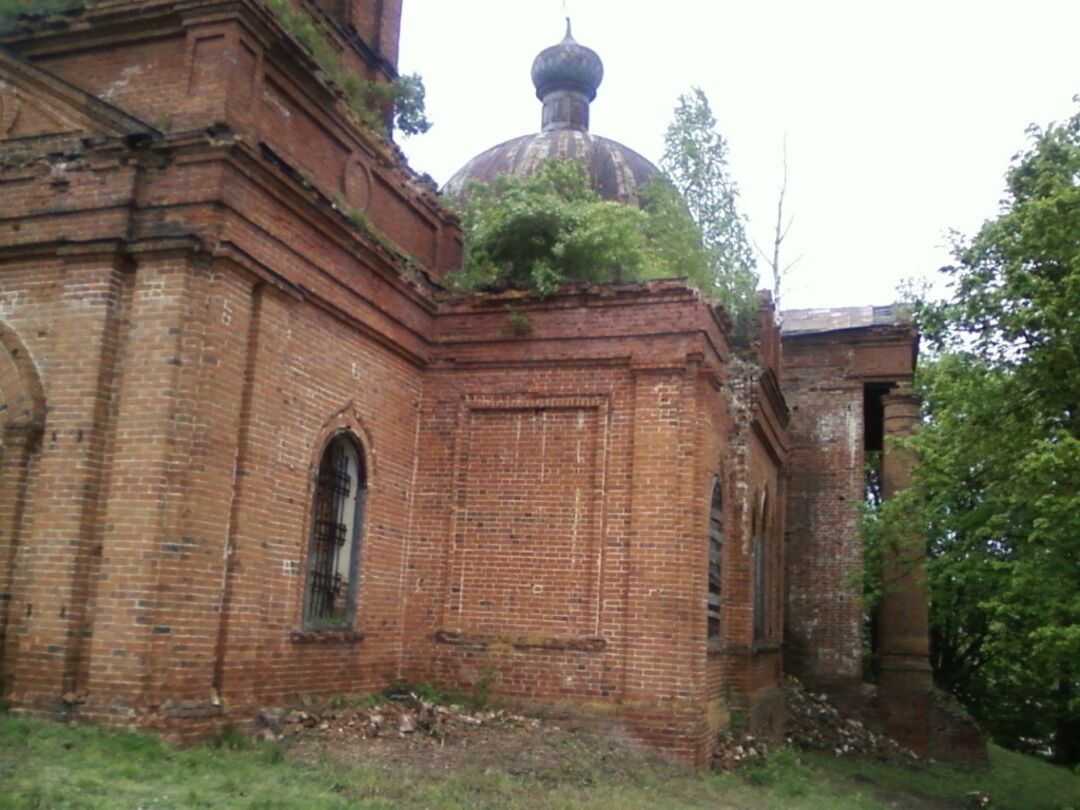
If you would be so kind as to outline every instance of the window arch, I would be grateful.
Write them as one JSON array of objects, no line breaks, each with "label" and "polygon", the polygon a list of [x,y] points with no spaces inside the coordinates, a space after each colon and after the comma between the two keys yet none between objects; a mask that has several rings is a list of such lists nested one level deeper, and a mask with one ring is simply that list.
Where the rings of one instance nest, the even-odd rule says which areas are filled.
[{"label": "window arch", "polygon": [[355,617],[360,566],[361,541],[367,478],[361,446],[347,432],[339,432],[331,437],[323,449],[315,476],[309,548],[305,576],[303,624],[309,628],[344,627],[352,625]]},{"label": "window arch", "polygon": [[721,612],[722,588],[722,560],[724,527],[722,491],[719,480],[715,480],[713,485],[710,506],[708,545],[707,635],[709,643],[719,644],[722,637]]}]

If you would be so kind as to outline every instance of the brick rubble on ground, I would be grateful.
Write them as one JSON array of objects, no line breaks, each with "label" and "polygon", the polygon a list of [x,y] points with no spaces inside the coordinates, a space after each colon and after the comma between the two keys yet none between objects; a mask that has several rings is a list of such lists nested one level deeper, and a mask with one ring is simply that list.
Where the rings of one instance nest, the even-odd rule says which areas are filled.
[{"label": "brick rubble on ground", "polygon": [[530,729],[538,727],[541,721],[501,710],[468,711],[461,706],[436,704],[410,693],[376,705],[365,705],[264,711],[259,718],[261,728],[257,736],[264,740],[280,739],[306,732],[339,737],[343,739],[369,739],[379,737],[430,737],[443,741],[461,736],[474,729],[491,726]]},{"label": "brick rubble on ground", "polygon": [[787,712],[786,741],[801,748],[830,751],[837,756],[872,756],[892,761],[897,760],[911,761],[918,759],[917,755],[886,735],[876,732],[858,720],[846,717],[830,704],[824,695],[817,695],[810,692],[795,678],[787,677],[784,684]]},{"label": "brick rubble on ground", "polygon": [[766,741],[753,736],[726,730],[720,733],[713,755],[712,766],[715,770],[730,771],[748,763],[766,759],[769,753],[769,747]]}]

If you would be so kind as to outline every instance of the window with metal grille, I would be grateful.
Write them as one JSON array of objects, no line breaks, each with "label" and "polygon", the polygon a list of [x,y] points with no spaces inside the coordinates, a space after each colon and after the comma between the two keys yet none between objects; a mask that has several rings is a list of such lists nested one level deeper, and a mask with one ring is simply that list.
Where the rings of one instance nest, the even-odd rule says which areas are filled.
[{"label": "window with metal grille", "polygon": [[346,434],[338,434],[330,440],[324,450],[317,470],[313,503],[311,535],[305,584],[304,625],[311,628],[348,626],[352,624],[355,612],[364,494],[366,484],[362,459],[356,443]]},{"label": "window with metal grille", "polygon": [[710,507],[707,612],[707,625],[708,639],[710,643],[719,643],[721,639],[722,554],[723,548],[723,503],[720,482],[714,482]]},{"label": "window with metal grille", "polygon": [[766,635],[767,607],[767,548],[766,544],[767,530],[767,498],[763,497],[759,517],[754,522],[752,554],[754,591],[753,612],[753,632],[755,640],[763,640]]}]

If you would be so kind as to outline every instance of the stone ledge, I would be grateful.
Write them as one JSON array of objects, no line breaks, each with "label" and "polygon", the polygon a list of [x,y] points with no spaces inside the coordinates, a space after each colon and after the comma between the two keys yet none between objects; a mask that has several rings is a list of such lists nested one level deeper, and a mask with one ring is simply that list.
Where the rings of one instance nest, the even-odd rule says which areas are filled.
[{"label": "stone ledge", "polygon": [[438,643],[463,646],[508,646],[521,650],[565,650],[595,652],[605,650],[607,643],[602,637],[585,636],[562,636],[538,634],[519,634],[469,633],[452,630],[442,629],[435,632],[434,639]]},{"label": "stone ledge", "polygon": [[289,639],[294,643],[356,643],[361,641],[366,637],[363,632],[350,629],[311,629],[291,631]]}]

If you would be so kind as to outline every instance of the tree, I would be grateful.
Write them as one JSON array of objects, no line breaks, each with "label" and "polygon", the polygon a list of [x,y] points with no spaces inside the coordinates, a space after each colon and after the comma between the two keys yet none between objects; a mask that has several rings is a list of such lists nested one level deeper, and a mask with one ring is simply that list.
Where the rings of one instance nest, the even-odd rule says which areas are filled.
[{"label": "tree", "polygon": [[794,222],[794,216],[785,216],[784,210],[787,192],[788,179],[787,139],[786,134],[783,141],[782,158],[782,179],[778,194],[772,244],[768,253],[755,242],[755,247],[766,263],[772,282],[772,291],[773,303],[780,310],[781,294],[784,279],[801,257],[785,264],[781,259],[781,249]]},{"label": "tree", "polygon": [[1031,147],[1013,161],[1001,210],[972,240],[956,239],[955,265],[946,269],[954,293],[948,301],[917,301],[917,312],[930,352],[920,371],[926,423],[911,443],[918,454],[915,488],[882,508],[884,525],[920,524],[928,542],[932,653],[937,681],[960,698],[994,736],[1007,745],[1041,751],[1050,748],[1059,762],[1080,761],[1080,418],[1080,181],[1080,113],[1064,123],[1030,130]]},{"label": "tree", "polygon": [[651,202],[643,209],[603,200],[591,186],[585,169],[579,161],[552,159],[539,171],[525,179],[502,175],[489,184],[470,182],[464,197],[463,225],[465,253],[463,270],[451,280],[460,289],[495,289],[507,286],[536,289],[546,296],[561,284],[576,281],[603,283],[678,276],[705,277],[707,266],[699,232],[683,211],[672,191],[652,187]]},{"label": "tree", "polygon": [[737,210],[738,187],[728,172],[727,143],[716,127],[717,123],[704,91],[694,87],[689,94],[680,95],[672,120],[665,134],[665,147],[660,166],[680,194],[693,218],[701,230],[710,265],[703,292],[722,301],[735,313],[753,311],[757,278],[754,254],[746,235],[745,219]]}]

